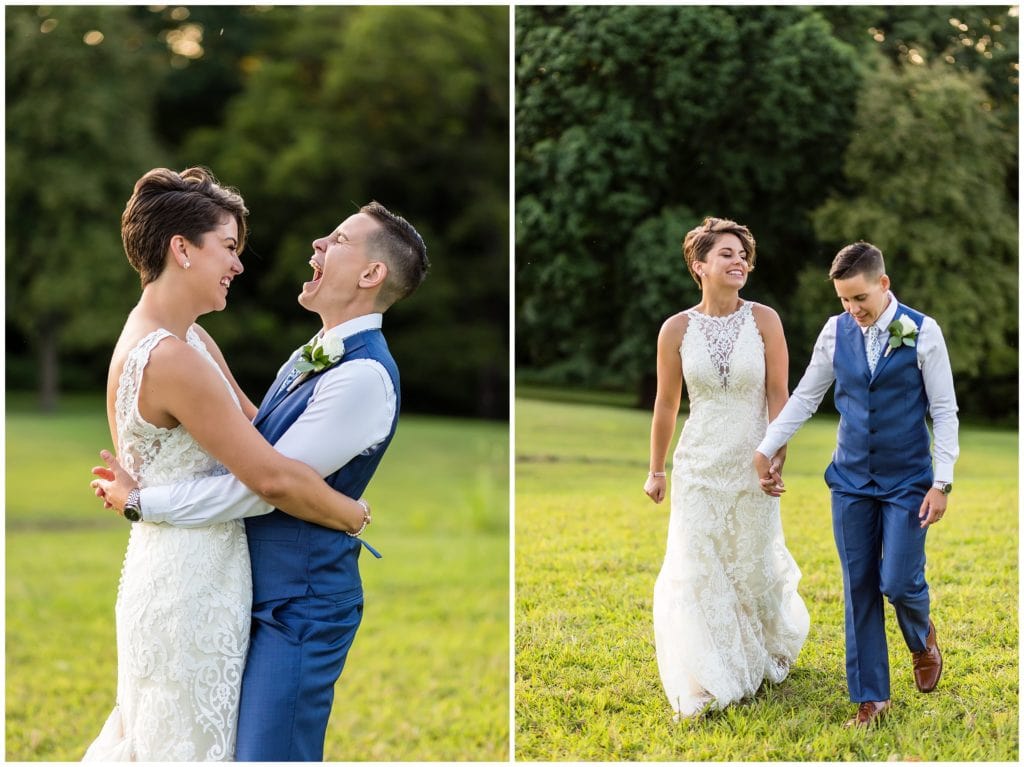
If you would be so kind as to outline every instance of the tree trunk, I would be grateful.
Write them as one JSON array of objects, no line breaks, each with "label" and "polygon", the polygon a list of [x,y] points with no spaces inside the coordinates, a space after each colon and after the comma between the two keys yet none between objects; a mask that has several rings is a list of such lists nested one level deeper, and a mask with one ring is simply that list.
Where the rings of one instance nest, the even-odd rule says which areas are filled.
[{"label": "tree trunk", "polygon": [[649,410],[653,407],[657,393],[657,376],[648,372],[642,375],[637,388],[637,405],[640,409]]},{"label": "tree trunk", "polygon": [[39,363],[39,401],[41,410],[45,412],[52,412],[56,410],[58,402],[59,386],[59,360],[57,351],[58,331],[52,327],[45,327],[37,336]]}]

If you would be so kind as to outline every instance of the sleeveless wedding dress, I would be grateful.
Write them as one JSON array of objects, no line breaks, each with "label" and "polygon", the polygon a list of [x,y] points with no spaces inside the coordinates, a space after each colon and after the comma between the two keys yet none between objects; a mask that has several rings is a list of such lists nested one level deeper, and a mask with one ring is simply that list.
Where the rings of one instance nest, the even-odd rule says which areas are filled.
[{"label": "sleeveless wedding dress", "polygon": [[764,347],[748,301],[730,316],[712,317],[688,309],[689,322],[679,350],[691,408],[673,458],[670,519],[666,555],[654,589],[653,612],[657,658],[663,687],[678,717],[694,716],[707,708],[720,708],[755,693],[764,680],[781,683],[798,654],[809,630],[809,614],[796,589],[801,573],[785,545],[780,517],[779,499],[763,494],[751,459],[767,428]]},{"label": "sleeveless wedding dress", "polygon": [[[117,705],[83,759],[89,761],[218,761],[233,760],[241,678],[248,646],[251,611],[251,572],[244,523],[238,520],[195,529],[140,522],[132,524],[115,606],[118,662]],[[143,338],[127,357],[116,394],[116,421],[119,461],[143,488],[227,473],[180,425],[172,430],[151,425],[140,416],[137,397],[151,350],[172,333],[160,328]],[[215,367],[231,391],[231,386],[191,327],[185,340]]]}]

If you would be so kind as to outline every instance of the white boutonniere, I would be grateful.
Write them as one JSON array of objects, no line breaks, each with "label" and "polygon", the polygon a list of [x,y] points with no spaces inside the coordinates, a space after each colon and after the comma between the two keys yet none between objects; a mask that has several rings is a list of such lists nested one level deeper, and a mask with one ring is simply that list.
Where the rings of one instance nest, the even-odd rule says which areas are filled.
[{"label": "white boutonniere", "polygon": [[304,346],[299,357],[294,364],[294,368],[300,371],[300,375],[296,378],[288,388],[289,392],[311,374],[325,370],[336,364],[344,354],[345,348],[343,339],[336,336],[326,336]]},{"label": "white boutonniere", "polygon": [[884,354],[887,358],[888,354],[902,345],[915,347],[919,329],[910,317],[906,315],[901,315],[888,326],[889,339],[887,347]]}]

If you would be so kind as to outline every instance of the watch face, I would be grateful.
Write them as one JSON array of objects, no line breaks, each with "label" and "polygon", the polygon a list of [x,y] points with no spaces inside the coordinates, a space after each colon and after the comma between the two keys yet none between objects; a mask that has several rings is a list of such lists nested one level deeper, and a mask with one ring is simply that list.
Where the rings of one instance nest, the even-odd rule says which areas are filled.
[{"label": "watch face", "polygon": [[138,509],[133,507],[126,507],[123,512],[125,519],[134,522],[141,520],[141,516]]}]

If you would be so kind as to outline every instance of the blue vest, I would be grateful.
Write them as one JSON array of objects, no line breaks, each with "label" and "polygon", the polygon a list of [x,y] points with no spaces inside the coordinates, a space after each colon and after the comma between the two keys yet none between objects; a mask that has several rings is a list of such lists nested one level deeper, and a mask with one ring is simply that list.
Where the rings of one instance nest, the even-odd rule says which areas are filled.
[{"label": "blue vest", "polygon": [[[276,509],[269,514],[245,519],[251,560],[254,604],[267,601],[309,595],[343,594],[349,596],[361,593],[362,587],[358,568],[359,540],[344,533],[300,520]],[[372,359],[381,364],[390,377],[396,393],[396,409],[389,433],[381,444],[357,456],[326,479],[333,488],[353,498],[358,498],[363,494],[395,432],[401,402],[398,370],[380,330],[371,328],[346,338],[342,365],[357,359]],[[313,393],[318,374],[312,374],[283,397],[278,392],[290,369],[287,365],[268,392],[253,423],[270,444],[274,444],[305,410]],[[338,429],[345,429],[345,423],[339,420]]]},{"label": "blue vest", "polygon": [[[873,482],[885,492],[899,485],[931,480],[930,438],[925,419],[928,403],[915,347],[901,346],[885,355],[886,344],[872,376],[866,358],[864,333],[847,312],[838,318],[833,363],[836,378],[835,404],[840,416],[836,450],[826,476],[829,485],[853,489],[863,488]],[[899,304],[895,318],[906,315],[920,328],[925,315]]]}]

